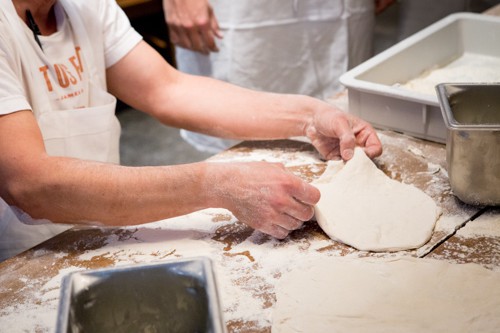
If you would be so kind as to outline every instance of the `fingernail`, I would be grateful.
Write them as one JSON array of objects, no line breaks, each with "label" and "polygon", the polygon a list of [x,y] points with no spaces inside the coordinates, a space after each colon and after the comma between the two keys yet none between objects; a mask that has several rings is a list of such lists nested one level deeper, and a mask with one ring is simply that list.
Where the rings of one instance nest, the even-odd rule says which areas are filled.
[{"label": "fingernail", "polygon": [[353,157],[354,151],[351,149],[345,149],[342,154],[344,159],[347,160],[351,159]]}]

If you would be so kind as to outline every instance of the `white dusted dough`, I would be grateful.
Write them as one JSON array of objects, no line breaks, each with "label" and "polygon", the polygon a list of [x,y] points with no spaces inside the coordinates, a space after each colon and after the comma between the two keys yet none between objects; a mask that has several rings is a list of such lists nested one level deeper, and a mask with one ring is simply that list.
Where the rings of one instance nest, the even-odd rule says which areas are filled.
[{"label": "white dusted dough", "polygon": [[374,251],[394,251],[418,248],[424,244],[430,239],[437,219],[439,215],[439,210],[433,200],[422,191],[411,185],[403,184],[389,178],[369,159],[361,148],[356,148],[353,158],[346,163],[339,161],[330,161],[325,172],[314,184],[321,191],[321,198],[315,207],[315,215],[320,226],[330,238],[347,244],[359,250]]},{"label": "white dusted dough", "polygon": [[272,333],[305,332],[309,333],[342,332],[356,333],[367,332],[407,332],[497,332],[500,327],[500,272],[491,271],[476,264],[450,264],[442,261],[411,258],[395,259],[367,259],[328,258],[314,262],[308,262],[282,277],[277,287],[277,301],[273,314]]}]

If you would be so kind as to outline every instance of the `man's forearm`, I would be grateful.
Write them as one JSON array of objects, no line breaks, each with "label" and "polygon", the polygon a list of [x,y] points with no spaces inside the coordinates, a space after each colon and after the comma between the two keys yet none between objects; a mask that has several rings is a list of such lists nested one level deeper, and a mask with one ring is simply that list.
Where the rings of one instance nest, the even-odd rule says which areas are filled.
[{"label": "man's forearm", "polygon": [[78,223],[101,223],[107,225],[120,225],[139,224],[184,214],[211,206],[218,205],[204,193],[207,182],[205,175],[205,162],[179,166],[151,167],[126,167],[58,157],[47,157],[40,167],[31,169],[32,174],[21,179],[17,179],[12,191],[3,197],[28,213],[34,218],[45,218],[55,222]]},{"label": "man's forearm", "polygon": [[[118,226],[139,224],[168,218],[211,207],[229,209],[238,220],[256,229],[279,238],[285,238],[290,231],[298,228],[313,216],[313,206],[319,199],[319,190],[284,169],[282,165],[262,162],[248,163],[215,163],[205,162],[167,167],[126,167],[60,158],[46,157],[52,161],[43,161],[43,166],[38,169],[26,169],[20,174],[23,179],[15,179],[2,190],[2,197],[10,204],[16,205],[35,218],[43,218],[56,222],[76,224],[100,224],[108,226]],[[4,189],[16,189],[9,192]]]},{"label": "man's forearm", "polygon": [[180,73],[167,64],[152,48],[143,42],[141,43],[119,62],[107,70],[108,86],[111,92],[126,103],[155,117],[165,124],[226,138],[245,139],[275,139],[303,135],[307,126],[312,122],[313,114],[329,107],[325,102],[305,96],[276,94],[254,91],[209,78]]},{"label": "man's forearm", "polygon": [[169,102],[157,107],[162,109],[157,115],[159,120],[168,124],[221,137],[237,139],[277,139],[304,135],[306,126],[311,123],[315,109],[329,107],[326,103],[306,96],[266,93],[253,91],[208,78],[183,75],[176,87],[171,88]]}]

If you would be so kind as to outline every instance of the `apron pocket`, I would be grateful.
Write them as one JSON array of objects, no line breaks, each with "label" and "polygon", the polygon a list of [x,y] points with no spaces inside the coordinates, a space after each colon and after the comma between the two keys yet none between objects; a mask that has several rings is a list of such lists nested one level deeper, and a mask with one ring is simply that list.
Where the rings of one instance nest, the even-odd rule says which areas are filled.
[{"label": "apron pocket", "polygon": [[49,155],[56,156],[63,156],[103,162],[108,162],[119,163],[118,156],[120,125],[115,115],[114,104],[95,107],[71,110],[61,110],[46,112],[39,117],[38,122],[41,129],[47,151]]}]

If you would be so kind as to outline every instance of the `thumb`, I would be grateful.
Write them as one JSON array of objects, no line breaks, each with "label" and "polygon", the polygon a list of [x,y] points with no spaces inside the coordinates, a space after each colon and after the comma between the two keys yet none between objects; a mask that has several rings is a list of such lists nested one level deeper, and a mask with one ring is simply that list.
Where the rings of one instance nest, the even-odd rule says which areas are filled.
[{"label": "thumb", "polygon": [[351,159],[354,154],[355,144],[356,146],[356,141],[354,133],[351,125],[348,118],[344,117],[338,117],[334,125],[334,130],[336,134],[339,139],[340,152],[342,159],[346,161]]}]

